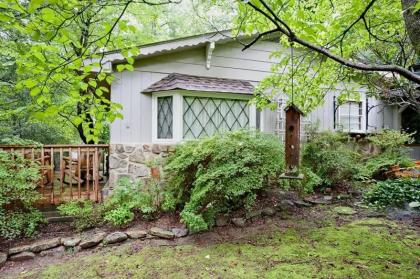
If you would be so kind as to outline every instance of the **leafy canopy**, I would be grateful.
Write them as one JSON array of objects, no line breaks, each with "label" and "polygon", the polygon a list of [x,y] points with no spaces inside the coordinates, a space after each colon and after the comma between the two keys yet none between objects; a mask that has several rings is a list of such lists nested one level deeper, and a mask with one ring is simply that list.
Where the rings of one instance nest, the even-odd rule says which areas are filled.
[{"label": "leafy canopy", "polygon": [[[265,4],[293,31],[296,36],[313,44],[321,47],[349,61],[362,62],[366,64],[397,64],[405,67],[414,62],[415,56],[405,30],[400,1],[388,0],[367,1],[363,0],[311,0],[307,1],[289,0],[269,0],[265,1],[252,0],[241,3],[236,21],[237,28],[246,33],[262,33],[276,28],[275,24],[257,10],[262,10],[269,14]],[[293,46],[295,50],[292,72],[291,65],[290,41],[283,35],[280,39],[278,51],[274,52],[273,56],[278,62],[272,68],[272,75],[262,81],[256,91],[265,93],[256,97],[258,106],[269,106],[268,100],[280,93],[286,94],[290,101],[292,94],[291,82],[293,76],[294,86],[293,100],[304,112],[309,112],[322,103],[326,93],[337,89],[341,91],[339,101],[343,102],[347,99],[357,99],[359,86],[367,83],[367,78],[371,75],[379,76],[379,72],[370,74],[349,68],[330,59],[325,56],[316,53],[296,43]],[[370,2],[374,4],[367,9]]]}]

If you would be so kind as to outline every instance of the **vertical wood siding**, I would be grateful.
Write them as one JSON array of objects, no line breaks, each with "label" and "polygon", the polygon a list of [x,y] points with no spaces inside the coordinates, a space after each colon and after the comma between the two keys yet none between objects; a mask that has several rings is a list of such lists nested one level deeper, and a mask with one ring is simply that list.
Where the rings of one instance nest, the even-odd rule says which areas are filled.
[{"label": "vertical wood siding", "polygon": [[[150,95],[141,93],[147,87],[171,73],[176,73],[205,76],[246,80],[256,84],[266,76],[271,74],[270,69],[275,61],[270,58],[271,53],[278,45],[273,42],[260,42],[244,52],[241,50],[242,46],[237,43],[217,44],[212,56],[210,69],[206,70],[205,46],[183,51],[146,58],[136,61],[135,70],[131,72],[126,71],[116,74],[117,79],[112,85],[111,92],[111,101],[119,103],[123,106],[122,112],[124,119],[115,121],[111,126],[111,143],[152,143],[152,99]],[[312,112],[308,117],[313,122],[319,121],[321,130],[333,130],[333,96],[338,95],[339,91],[330,93],[325,97],[324,104]],[[395,117],[393,109],[378,106],[372,109],[369,114],[370,131],[387,127],[394,128]],[[262,118],[263,131],[274,132],[276,123],[276,112],[264,110]],[[366,112],[364,95],[362,95],[363,109],[363,116]],[[375,105],[378,101],[370,98],[370,105]],[[362,128],[365,128],[365,116],[362,120]],[[285,54],[289,52],[285,48]]]}]

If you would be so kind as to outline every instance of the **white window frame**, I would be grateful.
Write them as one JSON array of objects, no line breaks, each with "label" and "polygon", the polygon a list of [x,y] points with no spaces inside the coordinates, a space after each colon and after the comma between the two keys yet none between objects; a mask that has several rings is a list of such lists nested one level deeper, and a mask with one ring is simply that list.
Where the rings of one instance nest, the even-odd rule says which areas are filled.
[{"label": "white window frame", "polygon": [[[363,119],[364,113],[363,102],[361,101],[354,101],[350,100],[338,106],[337,113],[337,129],[335,130],[339,130],[343,132],[352,133],[364,133],[365,131],[363,128],[364,123]],[[346,130],[341,122],[341,116],[346,116],[348,117],[353,116],[357,116],[359,120],[359,129],[351,129],[351,125],[349,123],[349,128],[347,129]],[[345,105],[348,108],[349,103],[353,103],[358,105],[359,109],[358,108],[359,114],[357,115],[351,115],[347,113],[345,114],[342,113],[341,110],[346,108]]]},{"label": "white window frame", "polygon": [[[179,90],[173,90],[167,91],[156,92],[152,94],[152,142],[162,144],[175,144],[183,141],[183,110],[184,96],[191,97],[216,98],[220,99],[243,100],[250,100],[253,95],[240,94],[232,93],[210,92]],[[157,118],[158,110],[158,97],[167,97],[172,95],[173,115],[172,139],[159,139],[158,136]],[[247,106],[249,109],[249,129],[256,129],[256,108],[255,104],[250,104]],[[261,116],[264,114],[261,111]],[[261,121],[260,123],[260,130],[261,128]]]}]

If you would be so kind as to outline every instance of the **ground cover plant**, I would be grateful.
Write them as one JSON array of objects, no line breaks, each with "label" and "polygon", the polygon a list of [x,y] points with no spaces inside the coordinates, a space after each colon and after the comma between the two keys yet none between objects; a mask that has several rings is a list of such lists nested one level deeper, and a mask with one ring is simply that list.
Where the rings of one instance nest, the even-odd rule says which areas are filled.
[{"label": "ground cover plant", "polygon": [[191,231],[195,232],[205,230],[213,225],[217,214],[242,207],[251,208],[256,199],[257,191],[265,186],[269,177],[274,177],[284,169],[284,156],[283,147],[275,137],[255,131],[240,130],[184,143],[178,146],[174,154],[169,157],[165,170],[168,176],[165,195],[164,208],[168,210],[181,209],[181,217]]},{"label": "ground cover plant", "polygon": [[420,179],[406,179],[388,180],[379,182],[375,185],[365,194],[364,199],[368,204],[372,206],[381,208],[390,207],[403,207],[407,205],[412,202],[420,202]]},{"label": "ground cover plant", "polygon": [[71,216],[75,219],[73,224],[76,229],[80,231],[106,224],[114,226],[119,226],[126,225],[134,219],[136,214],[149,218],[159,209],[161,197],[158,184],[153,182],[147,185],[139,180],[134,182],[127,178],[119,180],[117,185],[110,196],[105,200],[103,204],[96,205],[91,200],[79,201],[70,201],[59,206],[58,209],[63,215]]},{"label": "ground cover plant", "polygon": [[38,165],[31,161],[26,159],[20,154],[0,151],[0,237],[9,238],[15,238],[21,236],[32,236],[36,231],[36,227],[42,220],[42,216],[40,212],[33,207],[34,203],[38,200],[39,196],[36,190],[37,184],[40,178],[40,170]]}]

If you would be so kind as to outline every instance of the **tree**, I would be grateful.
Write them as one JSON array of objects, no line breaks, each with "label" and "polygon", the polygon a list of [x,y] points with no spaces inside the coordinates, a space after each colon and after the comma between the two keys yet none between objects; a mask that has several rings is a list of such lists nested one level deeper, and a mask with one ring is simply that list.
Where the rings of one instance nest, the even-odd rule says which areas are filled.
[{"label": "tree", "polygon": [[[408,66],[414,63],[418,57],[414,49],[416,38],[413,39],[412,28],[405,28],[401,2],[393,0],[353,0],[345,1],[335,0],[305,1],[283,0],[278,1],[253,0],[242,2],[239,6],[239,14],[237,20],[238,28],[245,32],[259,34],[249,43],[244,45],[245,50],[265,36],[280,34],[281,49],[274,54],[280,62],[273,68],[273,75],[263,81],[258,89],[262,92],[272,91],[271,93],[257,97],[257,103],[263,106],[267,104],[267,99],[280,92],[291,95],[291,77],[295,81],[294,90],[294,102],[307,112],[319,105],[327,91],[337,87],[343,89],[339,100],[343,101],[350,98],[356,98],[355,87],[359,84],[368,84],[368,79],[388,78],[389,75],[393,76],[399,84],[404,84],[410,88],[414,85],[408,81],[420,84],[420,77],[409,70]],[[295,52],[292,71],[290,55],[284,55],[285,48],[289,48],[293,45]],[[419,11],[413,16],[406,16],[405,20],[411,22],[419,19]],[[410,6],[414,12],[412,0]]]},{"label": "tree", "polygon": [[[17,40],[12,45],[18,54],[15,58],[17,79],[14,90],[27,90],[37,108],[33,115],[39,119],[55,117],[62,117],[68,120],[77,130],[83,142],[88,143],[98,142],[100,135],[106,124],[122,117],[119,111],[121,106],[109,100],[109,86],[113,80],[112,73],[104,69],[102,63],[104,56],[104,51],[114,49],[121,49],[127,63],[117,66],[118,71],[133,69],[134,56],[138,55],[138,48],[128,48],[123,39],[127,33],[136,32],[137,28],[125,16],[129,8],[139,5],[148,6],[153,6],[180,2],[176,0],[126,0],[122,1],[112,0],[87,0],[83,1],[73,0],[66,1],[58,0],[53,1],[39,0],[23,1],[1,0],[0,7],[1,34],[9,44],[12,35],[17,35]],[[94,63],[85,63],[90,60]]]}]

